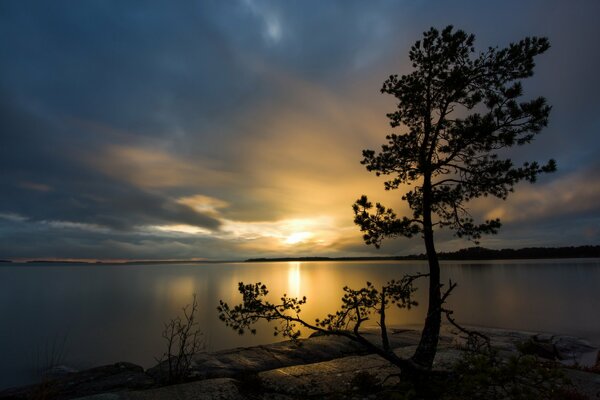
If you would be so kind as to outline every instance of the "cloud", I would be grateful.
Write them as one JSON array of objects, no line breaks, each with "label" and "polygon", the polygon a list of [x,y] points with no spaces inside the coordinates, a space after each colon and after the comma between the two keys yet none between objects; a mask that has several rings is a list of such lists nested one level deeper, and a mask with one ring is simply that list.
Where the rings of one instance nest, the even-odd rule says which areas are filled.
[{"label": "cloud", "polygon": [[230,205],[228,203],[222,200],[208,196],[199,194],[183,197],[177,200],[177,203],[185,205],[190,207],[196,211],[202,213],[214,214],[218,214],[220,209],[228,207]]},{"label": "cloud", "polygon": [[40,223],[47,225],[53,228],[60,229],[72,229],[81,230],[100,233],[108,233],[111,231],[105,227],[95,224],[83,223],[79,222],[63,221],[41,221]]},{"label": "cloud", "polygon": [[243,4],[249,9],[252,14],[259,18],[263,26],[263,35],[266,41],[270,43],[278,43],[282,38],[282,24],[279,16],[270,8],[264,4],[253,0],[243,0]]},{"label": "cloud", "polygon": [[200,234],[205,235],[209,235],[212,233],[210,230],[201,228],[196,226],[185,224],[176,224],[174,225],[158,225],[145,227],[141,227],[147,229],[157,231],[178,234],[177,236],[181,236],[181,234],[195,235]]},{"label": "cloud", "polygon": [[54,189],[50,186],[42,183],[28,182],[22,182],[19,186],[26,189],[43,192],[47,192],[52,190]]},{"label": "cloud", "polygon": [[27,218],[21,215],[14,213],[0,213],[0,218],[10,221],[15,222],[22,222],[27,220]]},{"label": "cloud", "polygon": [[546,219],[564,219],[579,215],[600,215],[600,186],[596,184],[593,177],[597,176],[600,171],[598,164],[594,169],[579,171],[562,176],[555,180],[541,184],[532,185],[526,184],[519,185],[507,201],[501,203],[485,214],[487,218],[499,218],[509,223],[530,223]]},{"label": "cloud", "polygon": [[202,161],[181,158],[175,155],[159,149],[117,145],[109,145],[103,150],[94,154],[86,154],[82,158],[94,168],[111,177],[118,180],[123,180],[140,188],[151,189],[160,188],[226,185],[232,181],[231,175],[226,172],[213,169],[202,165]]},{"label": "cloud", "polygon": [[[235,163],[249,180],[238,180],[239,189],[246,195],[232,203],[231,208],[224,211],[227,217],[240,220],[274,219],[286,216],[300,216],[323,213],[335,216],[351,224],[352,216],[351,205],[363,192],[373,193],[390,202],[399,203],[391,199],[397,196],[384,193],[382,181],[369,174],[360,163],[362,149],[370,145],[377,146],[388,130],[386,120],[378,115],[380,110],[374,111],[375,106],[364,107],[354,98],[345,97],[325,88],[317,86],[299,77],[272,68],[273,84],[286,93],[285,98],[276,98],[271,102],[256,106],[241,117],[240,124],[244,125],[247,136],[238,141],[240,152],[236,154]],[[376,91],[366,96],[374,104],[382,103],[380,97]]]},{"label": "cloud", "polygon": [[[598,106],[600,49],[594,42],[600,31],[595,19],[600,6],[592,1],[576,7],[561,1],[487,3],[470,1],[422,3],[409,1],[277,2],[266,0],[244,0],[237,2],[189,2],[177,7],[151,0],[142,7],[122,2],[3,2],[0,17],[0,52],[4,56],[0,68],[0,208],[1,256],[35,253],[46,256],[147,257],[158,258],[256,256],[263,254],[366,254],[375,250],[365,246],[352,220],[351,205],[362,193],[393,208],[401,215],[408,212],[399,192],[383,192],[382,182],[359,165],[363,148],[378,149],[390,129],[384,114],[394,109],[394,99],[377,91],[388,74],[409,72],[407,49],[429,27],[451,24],[477,34],[477,47],[502,46],[528,35],[548,35],[553,47],[540,58],[535,76],[524,84],[527,95],[546,95],[553,106],[550,124],[535,143],[510,153],[515,161],[556,158],[560,171],[534,186],[520,185],[507,202],[482,201],[472,205],[476,216],[503,215],[507,226],[489,242],[499,247],[517,237],[523,241],[573,244],[594,237],[598,202],[596,156],[600,150]],[[382,254],[421,252],[419,239],[386,241]],[[442,232],[438,237],[440,250],[471,245]],[[309,226],[294,225],[293,221],[305,221]]]}]

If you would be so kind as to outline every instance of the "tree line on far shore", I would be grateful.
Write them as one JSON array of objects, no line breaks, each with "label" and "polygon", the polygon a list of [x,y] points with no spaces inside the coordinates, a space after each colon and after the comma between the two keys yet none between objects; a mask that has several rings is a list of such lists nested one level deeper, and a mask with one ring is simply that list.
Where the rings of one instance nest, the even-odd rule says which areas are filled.
[{"label": "tree line on far shore", "polygon": [[[490,260],[513,259],[532,259],[575,258],[600,258],[600,245],[585,245],[583,246],[555,247],[532,247],[516,249],[490,249],[479,246],[461,249],[453,252],[439,252],[438,255],[441,260]],[[245,260],[249,262],[286,261],[345,261],[394,260],[426,260],[427,256],[422,253],[403,256],[375,257],[293,257],[271,258],[256,258]]]}]

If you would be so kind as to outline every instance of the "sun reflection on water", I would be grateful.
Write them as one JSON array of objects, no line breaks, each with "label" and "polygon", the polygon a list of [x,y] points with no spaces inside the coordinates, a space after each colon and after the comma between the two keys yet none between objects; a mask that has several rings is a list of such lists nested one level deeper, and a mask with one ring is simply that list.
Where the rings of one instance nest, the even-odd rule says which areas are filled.
[{"label": "sun reflection on water", "polygon": [[288,294],[292,297],[300,297],[301,281],[301,262],[290,262],[288,270]]},{"label": "sun reflection on water", "polygon": [[198,281],[192,276],[186,275],[184,276],[176,277],[169,279],[165,279],[157,282],[155,288],[155,292],[159,298],[166,302],[173,308],[178,309],[191,302],[193,294],[202,294],[204,287],[198,287]]}]

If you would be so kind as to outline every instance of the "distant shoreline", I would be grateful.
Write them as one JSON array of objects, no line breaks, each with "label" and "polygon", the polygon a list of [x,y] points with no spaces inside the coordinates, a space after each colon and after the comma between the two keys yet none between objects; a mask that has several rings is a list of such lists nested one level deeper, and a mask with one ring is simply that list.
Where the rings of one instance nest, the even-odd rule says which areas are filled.
[{"label": "distant shoreline", "polygon": [[[556,259],[579,258],[600,258],[600,246],[579,246],[575,247],[536,247],[516,249],[505,249],[497,250],[480,247],[474,247],[463,249],[453,252],[439,252],[438,256],[440,260],[470,261],[479,260],[504,260],[527,259]],[[364,257],[289,257],[267,258],[254,258],[245,260],[245,262],[273,262],[296,261],[302,262],[317,261],[384,261],[388,260],[397,261],[405,260],[410,261],[427,260],[426,254],[400,256]]]},{"label": "distant shoreline", "polygon": [[196,264],[198,263],[213,264],[232,263],[243,262],[243,260],[205,260],[191,259],[189,260],[147,260],[125,261],[81,261],[59,260],[28,260],[24,261],[6,260],[0,260],[0,264],[38,265],[51,265],[56,264],[65,265],[125,265],[144,265],[167,264]]},{"label": "distant shoreline", "polygon": [[[119,260],[93,261],[71,260],[27,260],[23,261],[0,259],[0,265],[20,264],[25,265],[51,265],[55,264],[82,265],[142,265],[173,264],[207,264],[269,262],[307,262],[330,261],[412,261],[427,260],[426,254],[411,254],[413,255],[395,256],[336,257],[313,256],[299,257],[276,257],[252,258],[244,260],[209,260],[199,259],[177,260],[133,260],[129,261]],[[585,245],[587,246],[555,247],[533,247],[517,249],[503,249],[499,250],[476,247],[467,248],[452,252],[438,252],[439,260],[466,261],[538,259],[596,258],[600,258],[600,246]]]}]

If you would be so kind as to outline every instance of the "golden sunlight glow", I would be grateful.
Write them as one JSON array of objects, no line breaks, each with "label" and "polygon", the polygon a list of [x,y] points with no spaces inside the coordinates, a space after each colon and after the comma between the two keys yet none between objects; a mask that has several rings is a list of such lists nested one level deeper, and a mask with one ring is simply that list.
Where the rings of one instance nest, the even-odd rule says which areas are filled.
[{"label": "golden sunlight glow", "polygon": [[218,214],[218,209],[224,208],[228,206],[228,203],[219,199],[199,194],[197,195],[179,198],[177,201],[180,204],[186,205],[190,207],[199,213]]},{"label": "golden sunlight glow", "polygon": [[309,243],[317,245],[325,245],[336,239],[336,234],[332,218],[326,217],[317,217],[315,218],[289,219],[271,222],[249,222],[231,221],[225,220],[222,227],[222,234],[238,239],[252,240],[267,239],[272,239],[276,240],[283,245],[295,245],[305,243]]},{"label": "golden sunlight glow", "polygon": [[292,297],[300,297],[301,281],[301,277],[300,262],[290,262],[288,272],[288,294]]},{"label": "golden sunlight glow", "polygon": [[[217,229],[211,230],[203,227],[185,224],[154,225],[141,227],[144,231],[151,232],[159,231],[176,235],[186,235],[200,237],[210,237],[216,239],[235,240],[241,248],[260,250],[292,252],[301,252],[308,248],[312,250],[320,248],[326,248],[339,239],[340,229],[333,218],[321,216],[313,218],[288,219],[270,222],[254,222],[236,221],[220,218],[221,226]],[[198,196],[194,198],[197,206],[200,200],[205,204],[210,203],[217,204],[216,202],[206,202],[207,197],[202,199]],[[211,214],[219,219],[220,215],[216,206]],[[190,206],[192,201],[187,202]]]},{"label": "golden sunlight glow", "polygon": [[191,276],[183,276],[171,277],[166,279],[156,280],[154,290],[158,298],[165,298],[171,307],[178,308],[183,304],[188,304],[191,298],[193,293],[201,293],[206,290],[207,283],[201,280],[197,281]]},{"label": "golden sunlight glow", "polygon": [[209,230],[201,228],[196,226],[181,224],[172,225],[152,226],[151,228],[161,231],[166,232],[180,233],[191,234],[209,234],[210,232]]},{"label": "golden sunlight glow", "polygon": [[131,183],[138,187],[151,189],[174,187],[184,187],[190,185],[219,186],[231,181],[232,176],[227,172],[215,170],[209,166],[203,165],[201,161],[196,160],[192,162],[181,157],[180,155],[154,148],[117,145],[110,145],[94,153],[84,153],[80,156],[85,163],[113,178]]},{"label": "golden sunlight glow", "polygon": [[286,238],[284,242],[291,245],[300,243],[305,241],[313,236],[313,234],[309,232],[295,232],[291,234]]}]

